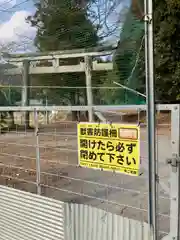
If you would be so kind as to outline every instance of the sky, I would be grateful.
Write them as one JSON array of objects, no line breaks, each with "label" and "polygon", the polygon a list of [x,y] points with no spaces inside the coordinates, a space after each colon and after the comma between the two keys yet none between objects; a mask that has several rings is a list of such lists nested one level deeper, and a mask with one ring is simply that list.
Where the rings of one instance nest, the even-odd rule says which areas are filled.
[{"label": "sky", "polygon": [[34,4],[32,0],[0,0],[0,47],[6,49],[14,51],[23,51],[32,47],[32,43],[36,32],[36,30],[29,25],[25,20],[27,16],[31,15],[34,11]]},{"label": "sky", "polygon": [[[34,51],[35,49],[33,46],[33,40],[35,36],[36,32],[36,29],[31,27],[25,20],[27,16],[32,15],[35,10],[33,0],[0,0],[0,48],[4,50],[2,51],[15,52],[21,52]],[[112,25],[113,25],[118,15],[118,11],[117,13],[113,12],[114,13],[110,15]],[[121,4],[118,4],[120,5],[116,7],[116,9],[121,8]],[[119,0],[119,3],[122,3],[123,0]],[[126,3],[130,0],[124,0]],[[107,0],[102,0],[100,1],[104,2]]]}]

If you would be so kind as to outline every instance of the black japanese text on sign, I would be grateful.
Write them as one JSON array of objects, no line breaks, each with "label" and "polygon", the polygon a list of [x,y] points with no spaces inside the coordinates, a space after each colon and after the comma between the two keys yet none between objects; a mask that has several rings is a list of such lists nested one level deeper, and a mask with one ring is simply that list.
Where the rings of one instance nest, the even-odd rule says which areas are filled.
[{"label": "black japanese text on sign", "polygon": [[114,124],[108,124],[86,123],[78,123],[78,143],[79,165],[84,167],[108,170],[125,173],[131,175],[139,175],[140,156],[139,141],[139,127],[137,126],[126,125]]}]

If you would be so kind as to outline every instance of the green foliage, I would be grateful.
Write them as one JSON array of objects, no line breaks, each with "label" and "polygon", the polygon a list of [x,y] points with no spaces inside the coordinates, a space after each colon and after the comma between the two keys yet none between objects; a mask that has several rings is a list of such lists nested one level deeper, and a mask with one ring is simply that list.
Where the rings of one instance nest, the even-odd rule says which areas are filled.
[{"label": "green foliage", "polygon": [[109,72],[108,72],[103,76],[101,76],[101,82],[100,95],[100,99],[103,99],[103,104],[110,105],[117,105],[124,102],[125,94],[124,95],[124,90],[122,89],[113,82],[119,82],[119,73],[118,71],[114,69],[113,71]]},{"label": "green foliage", "polygon": [[0,92],[0,106],[9,106],[9,101],[7,96],[3,89],[1,87]]},{"label": "green foliage", "polygon": [[[117,50],[114,57],[114,72],[107,79],[105,84],[108,85],[110,80],[112,84],[113,82],[111,79],[125,86],[143,93],[145,91],[144,86],[144,60],[143,53],[144,47],[143,43],[144,37],[144,23],[135,16],[131,8],[128,13],[120,34],[120,39],[118,45]],[[118,88],[113,91],[112,95],[109,95],[109,102],[110,100],[112,105],[114,103],[117,104],[136,104],[140,103],[143,99],[136,94],[122,88]],[[110,86],[115,86],[114,84]]]},{"label": "green foliage", "polygon": [[180,2],[177,0],[169,0],[164,1],[160,0],[158,1],[156,0],[154,7],[155,37],[154,41],[155,45],[155,70],[156,76],[155,75],[157,94],[158,99],[163,100],[174,100],[179,99],[180,93],[180,80],[179,76],[180,70],[180,20],[179,22],[180,16]]},{"label": "green foliage", "polygon": [[40,3],[36,3],[36,13],[32,16],[28,18],[32,25],[38,28],[37,35],[36,34],[35,44],[41,51],[60,50],[82,48],[87,47],[91,47],[95,46],[98,40],[97,34],[96,30],[88,18],[86,8],[81,8],[75,1],[67,0],[63,0],[59,1],[47,1],[47,7],[42,7]]},{"label": "green foliage", "polygon": [[[30,23],[38,29],[35,41],[35,45],[37,46],[40,51],[63,50],[68,50],[80,48],[85,48],[92,47],[96,46],[99,40],[96,29],[88,18],[86,10],[86,6],[82,8],[77,2],[70,0],[52,1],[48,0],[46,6],[42,7],[43,6],[39,3],[36,4],[36,11],[34,15],[29,17],[28,20]],[[65,86],[72,87],[67,89],[59,89],[54,90],[46,88],[45,92],[42,89],[39,95],[48,95],[49,99],[53,100],[51,104],[58,104],[61,102],[70,101],[72,105],[76,104],[80,96],[79,95],[78,86],[85,86],[85,78],[84,74],[74,73],[64,74],[44,75],[35,79],[36,85],[57,86]],[[62,61],[61,64],[73,65],[79,63],[81,59],[69,59],[66,61]],[[81,92],[81,95],[84,95],[84,92]]]},{"label": "green foliage", "polygon": [[7,86],[5,87],[1,87],[0,90],[0,105],[3,106],[8,106],[15,105],[16,102],[21,101],[21,91],[19,89],[11,87],[7,87]]},{"label": "green foliage", "polygon": [[[156,95],[156,99],[164,101],[180,100],[180,96],[180,24],[180,1],[176,0],[154,0],[154,40],[155,62],[155,73]],[[137,22],[139,21],[134,21],[135,25],[133,25],[133,19],[129,16],[124,24],[124,26],[120,36],[120,42],[116,54],[115,59],[115,63],[119,71],[119,82],[127,86],[137,90],[141,92],[145,92],[145,60],[144,55],[145,53],[143,44],[140,52],[139,57],[138,63],[136,64],[136,68],[131,77],[131,81],[127,81],[129,75],[131,75],[133,66],[135,65],[135,59],[138,55],[138,49],[140,49],[140,42],[144,34],[143,29],[143,23]],[[128,32],[125,35],[125,29]],[[139,25],[139,28],[135,27]]]}]

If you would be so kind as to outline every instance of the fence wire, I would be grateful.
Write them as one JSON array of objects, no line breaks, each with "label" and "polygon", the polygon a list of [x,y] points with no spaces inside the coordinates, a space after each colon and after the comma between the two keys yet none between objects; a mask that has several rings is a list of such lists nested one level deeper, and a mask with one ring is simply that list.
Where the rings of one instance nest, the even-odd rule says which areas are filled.
[{"label": "fence wire", "polygon": [[[96,171],[79,167],[78,162],[77,135],[77,122],[82,121],[88,121],[88,111],[40,111],[36,119],[37,112],[24,113],[22,110],[17,112],[8,111],[0,112],[0,164],[0,183],[23,190],[40,194],[66,202],[86,204],[100,208],[110,212],[141,221],[148,222],[148,205],[147,170],[148,166],[147,149],[146,112],[139,107],[132,111],[128,111],[128,104],[145,104],[145,90],[144,41],[143,1],[131,1],[128,5],[120,0],[100,0],[90,2],[84,1],[77,1],[77,5],[67,9],[65,4],[60,5],[62,1],[42,1],[35,17],[41,37],[40,50],[46,51],[63,50],[69,49],[69,57],[58,59],[30,61],[29,75],[23,77],[22,72],[23,63],[19,61],[20,56],[0,67],[0,106],[58,106],[119,105],[126,104],[127,108],[123,111],[99,111],[94,114],[94,121],[105,121],[113,123],[138,123],[141,127],[141,163],[140,176],[135,177],[109,172]],[[165,158],[171,157],[170,140],[170,112],[161,114],[157,113],[158,127],[156,132],[157,140],[157,157],[159,186],[158,191],[160,236],[166,235],[169,231],[169,206],[170,198],[167,193],[168,187],[169,170],[165,163]],[[92,55],[90,66],[91,72],[91,84],[87,83],[87,76],[84,57],[80,56],[74,58],[70,55],[74,49],[98,46],[102,43],[102,39],[105,44],[115,42],[116,48],[107,54]],[[43,24],[39,24],[42,16],[46,16],[46,20],[51,26],[44,30]],[[76,9],[86,11],[83,21],[78,18],[80,13]],[[13,11],[16,4],[10,8],[1,9],[0,13]],[[92,103],[89,102],[89,90],[92,90]],[[88,30],[87,23],[92,25],[92,32]],[[66,16],[62,21],[57,17]],[[15,73],[9,73],[13,68]],[[26,123],[27,115],[30,120]],[[22,0],[20,4],[28,2]],[[23,47],[27,50],[24,41]],[[18,60],[19,69],[16,68]],[[90,50],[97,53],[98,50]],[[19,37],[24,38],[22,33]]]},{"label": "fence wire", "polygon": [[[77,135],[77,121],[72,120],[73,112],[58,111],[60,112],[48,112],[48,125],[46,121],[47,112],[30,112],[30,124],[31,128],[27,129],[23,126],[24,122],[23,113],[14,113],[14,115],[22,115],[22,118],[18,116],[15,119],[16,128],[4,134],[0,136],[0,183],[23,190],[37,193],[39,188],[42,195],[60,200],[64,202],[85,204],[97,207],[110,212],[141,221],[148,222],[148,196],[147,179],[148,181],[147,168],[148,163],[147,154],[146,112],[127,112],[113,111],[100,112],[109,122],[130,123],[139,123],[141,127],[141,163],[140,176],[136,177],[110,172],[106,172],[79,167],[78,162]],[[165,160],[169,154],[171,157],[170,140],[170,112],[166,113],[157,113],[158,129],[157,127],[158,171],[159,180],[158,195],[159,208],[158,215],[161,234],[169,231],[169,208],[170,198],[164,187],[168,185],[169,173]],[[22,122],[18,122],[20,118]]]}]

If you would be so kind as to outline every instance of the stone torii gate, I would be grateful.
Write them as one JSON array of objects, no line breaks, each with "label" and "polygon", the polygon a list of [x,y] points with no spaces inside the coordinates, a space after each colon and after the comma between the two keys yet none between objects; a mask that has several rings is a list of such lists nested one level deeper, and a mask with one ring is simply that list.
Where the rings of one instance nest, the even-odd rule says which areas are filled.
[{"label": "stone torii gate", "polygon": [[[98,61],[93,59],[94,57],[98,57],[112,55],[113,51],[112,47],[107,47],[101,50],[96,48],[97,49],[81,49],[73,50],[59,51],[40,53],[18,54],[8,54],[8,56],[4,57],[7,62],[17,67],[3,70],[3,74],[8,75],[22,75],[22,106],[29,106],[29,97],[30,75],[46,74],[57,73],[61,74],[62,73],[85,72],[86,81],[87,103],[89,107],[93,106],[93,101],[92,90],[91,86],[92,76],[92,71],[109,71],[113,69],[113,65],[112,62],[102,62],[98,63]],[[84,59],[83,61],[73,65],[61,65],[60,60],[67,59],[69,58],[72,59],[76,59],[80,58]],[[93,121],[93,109],[89,108],[88,114],[89,116],[89,121]],[[25,122],[29,123],[29,115],[26,111],[25,118]],[[49,63],[49,66],[42,66],[45,61]]]}]

